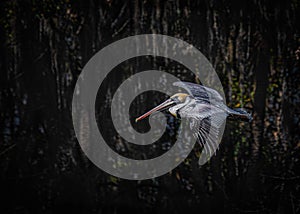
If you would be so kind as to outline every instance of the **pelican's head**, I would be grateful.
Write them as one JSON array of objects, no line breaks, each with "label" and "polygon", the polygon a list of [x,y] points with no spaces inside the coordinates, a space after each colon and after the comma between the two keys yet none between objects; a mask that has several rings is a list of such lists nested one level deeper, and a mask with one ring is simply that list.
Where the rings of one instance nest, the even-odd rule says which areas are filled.
[{"label": "pelican's head", "polygon": [[171,99],[175,100],[176,103],[177,104],[168,109],[171,114],[175,117],[178,117],[177,111],[184,106],[185,106],[188,101],[188,97],[191,97],[188,94],[184,93],[178,93],[174,94],[171,98]]},{"label": "pelican's head", "polygon": [[184,103],[186,99],[189,95],[185,93],[177,93],[173,95],[173,97],[172,95],[170,99],[175,101],[177,103],[175,104]]},{"label": "pelican's head", "polygon": [[[145,118],[152,114],[152,113],[166,109],[168,107],[174,106],[175,107],[176,105],[185,103],[186,99],[189,95],[185,93],[176,93],[167,100],[156,107],[147,112],[141,116],[135,119],[136,122]],[[174,116],[176,117],[177,115],[175,114],[177,113],[172,110],[170,110],[174,108],[169,108],[170,113]],[[179,108],[176,108],[176,112],[177,110]]]}]

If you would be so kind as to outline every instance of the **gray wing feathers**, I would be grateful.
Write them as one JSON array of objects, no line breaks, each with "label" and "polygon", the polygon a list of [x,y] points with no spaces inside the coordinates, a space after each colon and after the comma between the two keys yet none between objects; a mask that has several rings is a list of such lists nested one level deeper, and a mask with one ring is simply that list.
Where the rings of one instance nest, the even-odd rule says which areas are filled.
[{"label": "gray wing feathers", "polygon": [[203,163],[216,152],[219,144],[220,129],[227,117],[227,112],[221,109],[215,107],[208,104],[200,103],[193,101],[188,105],[180,110],[180,114],[182,118],[186,118],[190,119],[190,127],[194,132],[200,143],[203,148],[203,152],[202,152],[199,160],[199,164]]},{"label": "gray wing feathers", "polygon": [[195,99],[207,101],[208,102],[212,100],[217,101],[222,101],[223,103],[223,98],[216,90],[200,85],[188,82],[176,82],[172,84],[175,86],[177,86],[183,88],[189,92]]}]

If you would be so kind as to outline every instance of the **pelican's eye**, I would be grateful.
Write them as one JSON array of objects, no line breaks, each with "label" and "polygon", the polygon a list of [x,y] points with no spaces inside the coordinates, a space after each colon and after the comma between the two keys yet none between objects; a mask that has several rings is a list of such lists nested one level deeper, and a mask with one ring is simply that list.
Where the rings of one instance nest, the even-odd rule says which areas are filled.
[{"label": "pelican's eye", "polygon": [[171,100],[175,102],[177,104],[181,102],[177,96],[175,97],[171,97]]}]

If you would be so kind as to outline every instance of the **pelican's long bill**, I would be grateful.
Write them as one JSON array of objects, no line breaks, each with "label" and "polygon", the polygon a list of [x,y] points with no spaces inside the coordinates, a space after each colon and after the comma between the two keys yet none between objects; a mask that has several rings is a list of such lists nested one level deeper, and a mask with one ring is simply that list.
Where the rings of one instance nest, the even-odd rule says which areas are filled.
[{"label": "pelican's long bill", "polygon": [[154,108],[144,114],[137,118],[136,118],[135,122],[136,122],[145,118],[153,113],[163,109],[173,104],[175,104],[175,102],[171,99],[169,99],[167,100],[161,104]]}]

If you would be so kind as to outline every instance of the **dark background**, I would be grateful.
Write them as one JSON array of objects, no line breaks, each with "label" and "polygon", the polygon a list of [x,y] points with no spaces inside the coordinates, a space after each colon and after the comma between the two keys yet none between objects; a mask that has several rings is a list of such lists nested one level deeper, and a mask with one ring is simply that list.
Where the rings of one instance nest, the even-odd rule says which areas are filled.
[{"label": "dark background", "polygon": [[[257,0],[245,1],[236,0],[226,1],[152,1],[148,0],[120,1],[109,0],[103,1],[36,0],[32,1],[2,0],[0,4],[0,164],[0,213],[126,213],[250,213],[300,213],[299,135],[300,109],[300,72],[299,68],[300,46],[299,25],[300,1],[290,0],[278,2]],[[164,34],[182,39],[198,48],[212,63],[223,84],[228,105],[232,107],[243,107],[253,112],[254,120],[250,123],[228,121],[221,145],[216,155],[206,165],[198,167],[199,147],[195,148],[184,162],[168,174],[151,180],[139,181],[129,181],[110,176],[93,165],[83,153],[74,134],[71,115],[71,103],[74,86],[83,67],[94,54],[107,45],[124,37],[146,33]],[[97,113],[99,126],[110,139],[110,146],[125,155],[137,152],[130,145],[118,136],[110,125],[109,118],[103,118],[115,90],[129,76],[144,69],[160,69],[174,74],[183,80],[197,82],[190,72],[177,63],[150,57],[126,61],[113,70],[101,87],[98,106],[104,110]],[[139,96],[133,104],[131,115],[136,116],[167,98],[161,94],[150,92]],[[157,156],[169,148],[174,140],[176,127],[170,127],[162,143],[158,145]],[[144,121],[144,132],[148,126]]]}]

